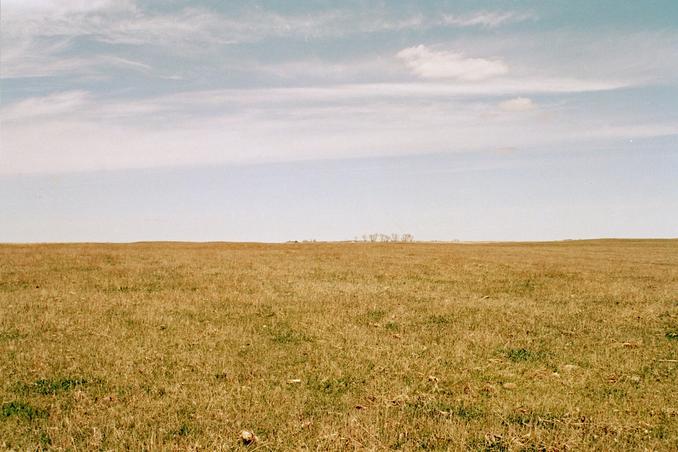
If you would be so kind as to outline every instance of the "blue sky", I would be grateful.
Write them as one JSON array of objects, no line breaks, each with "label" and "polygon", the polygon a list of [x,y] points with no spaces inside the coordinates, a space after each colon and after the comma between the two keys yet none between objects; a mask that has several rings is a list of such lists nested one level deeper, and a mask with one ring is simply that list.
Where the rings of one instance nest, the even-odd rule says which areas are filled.
[{"label": "blue sky", "polygon": [[280,241],[295,239],[341,240],[372,232],[409,232],[425,240],[538,240],[602,237],[665,237],[678,235],[678,16],[678,2],[560,1],[297,2],[283,1],[3,0],[1,4],[0,70],[0,242],[29,241],[237,240]]}]

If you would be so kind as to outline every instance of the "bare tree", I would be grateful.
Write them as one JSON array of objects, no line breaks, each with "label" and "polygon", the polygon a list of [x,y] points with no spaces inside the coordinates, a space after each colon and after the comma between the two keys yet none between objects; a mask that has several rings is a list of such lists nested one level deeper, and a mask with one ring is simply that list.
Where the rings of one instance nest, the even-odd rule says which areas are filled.
[{"label": "bare tree", "polygon": [[[384,233],[372,233],[368,234],[362,234],[362,241],[364,242],[379,243],[377,242],[386,243],[405,243],[414,242],[414,236],[409,233],[404,233],[400,235],[397,233],[386,234]],[[356,242],[358,239],[356,236]]]}]

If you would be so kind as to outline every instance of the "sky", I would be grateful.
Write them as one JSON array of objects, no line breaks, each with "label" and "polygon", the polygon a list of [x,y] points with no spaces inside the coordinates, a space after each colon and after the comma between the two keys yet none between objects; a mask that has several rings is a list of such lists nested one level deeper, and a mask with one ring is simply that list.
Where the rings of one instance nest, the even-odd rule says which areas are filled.
[{"label": "sky", "polygon": [[0,242],[132,241],[143,240],[239,241],[346,240],[373,232],[413,234],[418,240],[553,240],[605,237],[678,237],[678,3],[674,1],[357,1],[1,0],[0,5]]}]

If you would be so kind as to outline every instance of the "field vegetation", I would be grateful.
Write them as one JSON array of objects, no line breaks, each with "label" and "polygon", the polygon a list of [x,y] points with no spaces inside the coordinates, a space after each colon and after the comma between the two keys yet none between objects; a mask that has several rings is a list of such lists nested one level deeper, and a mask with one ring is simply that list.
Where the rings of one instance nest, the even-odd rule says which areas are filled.
[{"label": "field vegetation", "polygon": [[[402,243],[198,244],[173,243],[34,245],[1,245],[0,255],[0,446],[9,449],[155,449],[344,450],[348,449],[509,450],[678,450],[678,240],[602,240],[549,243],[453,244]],[[242,431],[252,432],[244,444]]]}]

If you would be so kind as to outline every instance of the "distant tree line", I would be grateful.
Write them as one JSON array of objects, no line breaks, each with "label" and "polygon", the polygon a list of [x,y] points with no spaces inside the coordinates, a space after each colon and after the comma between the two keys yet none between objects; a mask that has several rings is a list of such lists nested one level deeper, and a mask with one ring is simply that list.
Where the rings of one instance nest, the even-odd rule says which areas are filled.
[{"label": "distant tree line", "polygon": [[375,243],[378,242],[405,243],[414,242],[414,236],[408,233],[400,234],[394,233],[390,234],[378,233],[372,233],[368,234],[364,234],[361,238],[356,237],[354,241],[371,242]]}]

